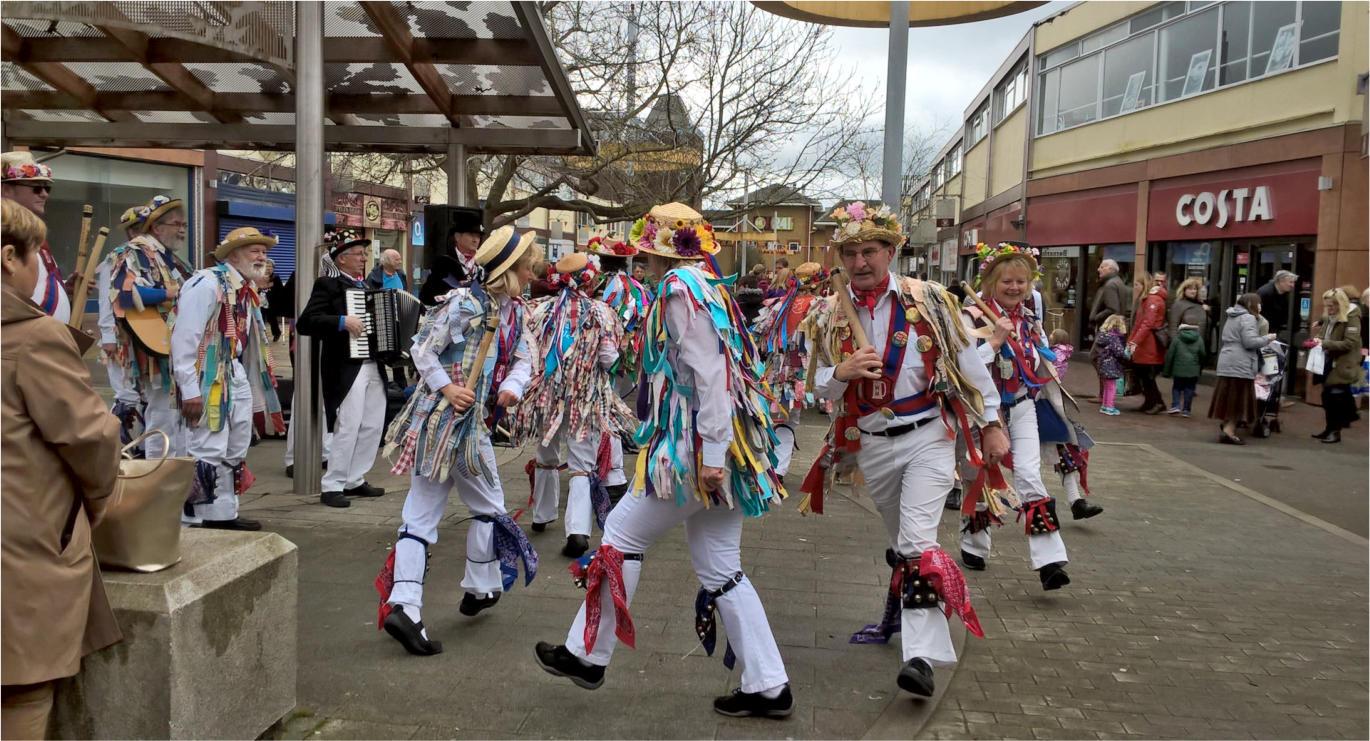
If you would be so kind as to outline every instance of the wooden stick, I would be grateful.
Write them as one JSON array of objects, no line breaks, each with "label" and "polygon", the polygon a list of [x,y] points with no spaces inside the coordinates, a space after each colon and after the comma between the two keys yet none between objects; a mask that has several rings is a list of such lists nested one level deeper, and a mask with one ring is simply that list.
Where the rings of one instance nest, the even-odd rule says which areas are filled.
[{"label": "wooden stick", "polygon": [[858,349],[870,346],[869,340],[859,321],[859,317],[847,289],[848,283],[845,272],[833,276],[830,280],[838,304],[848,320],[856,348]]},{"label": "wooden stick", "polygon": [[[986,323],[992,325],[998,320],[999,316],[997,312],[993,311],[965,281],[961,281],[960,285],[962,289],[986,318],[987,317],[991,320]],[[1014,338],[1018,340],[1018,335],[1016,327],[1011,332]]]},{"label": "wooden stick", "polygon": [[86,311],[86,302],[90,287],[93,282],[109,232],[109,227],[101,227],[98,233],[83,270],[79,275],[79,280],[74,292],[69,323],[72,327],[80,328]]},{"label": "wooden stick", "polygon": [[498,309],[494,313],[488,318],[485,324],[486,333],[483,337],[470,373],[466,378],[465,387],[473,393],[482,374],[484,364],[497,331],[499,318]]},{"label": "wooden stick", "polygon": [[79,287],[84,275],[83,271],[89,248],[90,229],[93,218],[93,207],[89,204],[83,205],[81,225],[78,242],[78,250],[75,264],[73,269],[76,277],[72,287],[74,294]]}]

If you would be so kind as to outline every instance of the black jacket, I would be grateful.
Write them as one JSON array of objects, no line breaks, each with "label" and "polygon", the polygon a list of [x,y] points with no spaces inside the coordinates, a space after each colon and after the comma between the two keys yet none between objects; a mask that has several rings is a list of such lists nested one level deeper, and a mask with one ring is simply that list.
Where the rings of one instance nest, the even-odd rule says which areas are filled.
[{"label": "black jacket", "polygon": [[450,256],[443,256],[437,259],[437,264],[428,276],[420,290],[419,299],[424,306],[429,307],[436,305],[436,298],[444,295],[451,290],[469,282],[472,276],[467,275],[465,268],[457,258]]},{"label": "black jacket", "polygon": [[1281,334],[1289,323],[1290,298],[1294,290],[1281,294],[1272,280],[1259,288],[1256,292],[1261,300],[1261,316],[1267,319],[1271,333]]},{"label": "black jacket", "polygon": [[360,287],[348,277],[319,277],[315,282],[308,303],[297,319],[297,332],[313,338],[328,430],[332,431],[335,425],[338,410],[365,362],[376,362],[349,358],[349,342],[351,335],[340,327],[340,318],[346,315],[345,293],[347,289]]},{"label": "black jacket", "polygon": [[[374,290],[379,290],[383,288],[385,275],[383,267],[379,264],[371,271],[366,280],[368,287]],[[409,285],[407,276],[401,271],[396,273],[402,285],[402,290],[409,291]]]}]

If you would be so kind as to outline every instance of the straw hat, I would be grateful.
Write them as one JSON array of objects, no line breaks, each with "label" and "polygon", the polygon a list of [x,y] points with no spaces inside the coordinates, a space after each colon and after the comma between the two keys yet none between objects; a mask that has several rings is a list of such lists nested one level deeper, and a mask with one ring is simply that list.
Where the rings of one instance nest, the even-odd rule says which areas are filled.
[{"label": "straw hat", "polygon": [[976,248],[976,255],[981,260],[972,286],[978,289],[986,276],[999,264],[1008,258],[1025,263],[1029,270],[1031,280],[1036,280],[1042,277],[1037,258],[1041,251],[1024,242],[1001,242],[992,248],[984,243],[977,243]]},{"label": "straw hat", "polygon": [[119,226],[126,230],[137,227],[141,227],[143,220],[138,207],[130,207],[123,212],[119,220]]},{"label": "straw hat", "polygon": [[53,181],[52,170],[48,165],[36,162],[32,152],[26,151],[5,152],[0,157],[0,165],[3,169],[2,181],[7,183],[36,181],[49,182]]},{"label": "straw hat", "polygon": [[717,253],[720,248],[713,235],[713,228],[698,212],[684,204],[675,202],[653,207],[650,212],[634,224],[628,239],[639,251],[674,259],[698,260]]},{"label": "straw hat", "polygon": [[623,241],[613,234],[602,236],[596,236],[589,239],[586,246],[586,252],[601,256],[627,258],[635,256],[639,253],[637,248]]},{"label": "straw hat", "polygon": [[900,247],[906,240],[899,221],[887,206],[871,207],[860,200],[834,209],[830,216],[836,223],[831,245],[836,249],[849,244],[857,244],[868,241],[879,241],[896,248]]},{"label": "straw hat", "polygon": [[800,285],[812,285],[821,281],[827,277],[824,273],[821,263],[811,261],[800,264],[794,271],[793,275]]},{"label": "straw hat", "polygon": [[536,236],[534,232],[530,230],[519,235],[512,226],[503,226],[491,232],[477,250],[474,256],[475,261],[485,271],[485,282],[492,281],[513,266],[534,243]]},{"label": "straw hat", "polygon": [[215,247],[214,256],[221,261],[225,261],[232,252],[242,247],[257,244],[265,245],[269,248],[277,245],[278,238],[273,235],[264,234],[254,227],[240,227],[229,232],[221,243]]},{"label": "straw hat", "polygon": [[164,195],[156,195],[148,203],[138,209],[138,213],[142,220],[144,233],[150,233],[151,229],[161,217],[175,210],[183,208],[183,202],[179,199]]}]

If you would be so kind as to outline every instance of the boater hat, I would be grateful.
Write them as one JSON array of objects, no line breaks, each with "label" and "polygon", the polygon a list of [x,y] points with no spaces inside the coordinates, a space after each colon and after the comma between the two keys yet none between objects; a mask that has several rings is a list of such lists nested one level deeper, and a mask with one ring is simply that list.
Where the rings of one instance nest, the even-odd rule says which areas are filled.
[{"label": "boater hat", "polygon": [[156,195],[148,203],[138,209],[138,214],[142,220],[144,233],[150,233],[151,229],[161,217],[175,210],[183,208],[182,200],[165,195]]},{"label": "boater hat", "polygon": [[323,236],[323,244],[328,247],[330,258],[335,260],[341,253],[358,246],[370,246],[370,241],[354,230],[347,228],[342,228],[327,232]]},{"label": "boater hat", "polygon": [[587,253],[601,256],[627,258],[632,257],[638,254],[638,249],[627,243],[622,241],[614,234],[591,237],[587,243],[586,248]]},{"label": "boater hat", "polygon": [[26,151],[7,152],[0,156],[0,165],[3,169],[2,181],[6,183],[14,183],[34,181],[41,182],[49,182],[53,181],[52,170],[48,165],[36,162],[32,152]]},{"label": "boater hat", "polygon": [[837,207],[830,215],[836,225],[832,239],[832,247],[837,248],[850,244],[857,244],[867,241],[880,241],[898,249],[905,241],[899,221],[887,206],[872,207],[861,201],[856,201],[844,206]]},{"label": "boater hat", "polygon": [[572,252],[559,259],[548,271],[547,282],[557,288],[572,286],[588,291],[600,274],[598,259],[582,252]]},{"label": "boater hat", "polygon": [[265,245],[269,248],[277,245],[278,238],[273,235],[264,234],[254,227],[240,227],[229,232],[221,243],[215,247],[214,256],[221,262],[227,259],[230,254],[240,247],[257,244]]},{"label": "boater hat", "polygon": [[133,228],[141,227],[143,220],[138,207],[129,207],[121,216],[119,222],[119,226],[126,230]]},{"label": "boater hat", "polygon": [[516,263],[532,245],[536,238],[536,234],[530,230],[519,235],[512,226],[503,226],[493,231],[482,243],[474,255],[474,260],[483,270],[485,274],[484,282],[489,282],[500,276]]},{"label": "boater hat", "polygon": [[712,227],[698,212],[684,204],[675,202],[653,207],[649,213],[634,223],[628,241],[641,251],[673,259],[698,260],[717,253],[720,245],[715,241]]}]

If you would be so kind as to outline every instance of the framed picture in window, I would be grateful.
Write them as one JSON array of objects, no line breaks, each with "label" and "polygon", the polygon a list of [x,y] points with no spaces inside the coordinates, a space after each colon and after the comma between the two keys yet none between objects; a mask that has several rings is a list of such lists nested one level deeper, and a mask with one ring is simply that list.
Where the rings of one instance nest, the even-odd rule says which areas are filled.
[{"label": "framed picture in window", "polygon": [[1291,67],[1295,49],[1297,23],[1291,23],[1281,27],[1278,31],[1269,57],[1267,61],[1267,66],[1264,74],[1268,75]]},{"label": "framed picture in window", "polygon": [[1129,76],[1121,106],[1120,113],[1127,113],[1136,110],[1139,106],[1139,100],[1142,87],[1146,75],[1146,71],[1139,71]]},{"label": "framed picture in window", "polygon": [[1185,97],[1203,91],[1209,62],[1212,56],[1212,49],[1206,49],[1192,55],[1182,92],[1180,97]]}]

